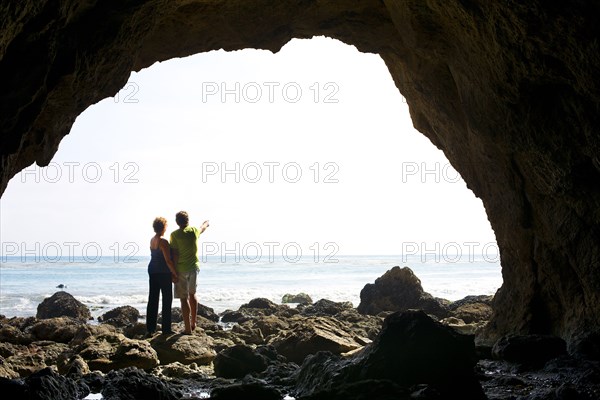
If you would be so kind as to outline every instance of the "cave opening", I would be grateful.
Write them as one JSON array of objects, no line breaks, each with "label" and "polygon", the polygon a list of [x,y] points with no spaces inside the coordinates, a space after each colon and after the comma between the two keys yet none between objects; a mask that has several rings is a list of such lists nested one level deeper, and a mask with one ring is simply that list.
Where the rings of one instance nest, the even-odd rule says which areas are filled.
[{"label": "cave opening", "polygon": [[[125,300],[142,310],[146,297],[144,276],[151,219],[160,214],[172,222],[167,233],[175,228],[174,212],[188,209],[194,223],[209,218],[212,227],[201,248],[209,277],[199,285],[200,299],[220,312],[264,294],[265,285],[271,285],[268,298],[277,302],[287,292],[308,292],[314,297],[358,304],[360,289],[395,265],[411,267],[435,296],[456,300],[468,294],[493,294],[502,283],[498,248],[482,204],[467,187],[440,150],[413,128],[407,106],[379,55],[362,53],[338,40],[320,37],[309,40],[293,40],[277,54],[259,50],[219,51],[165,61],[133,74],[118,94],[95,104],[79,116],[48,168],[29,167],[13,178],[2,198],[3,255],[24,263],[42,265],[55,284],[64,284],[98,313]],[[115,278],[108,290],[83,284],[56,267],[65,259],[88,266],[85,277],[93,280],[94,274],[106,274],[106,268],[129,268],[125,285]],[[46,287],[32,286],[33,296],[27,299],[8,296],[3,307],[27,316],[50,291],[45,280]],[[5,274],[3,293],[13,293],[27,286],[25,278],[11,286]],[[233,264],[246,265],[242,279],[239,270],[217,268]],[[339,281],[334,292],[323,282]],[[236,279],[249,284],[242,292]],[[38,226],[34,233],[22,226]],[[218,301],[226,291],[231,298]]]}]

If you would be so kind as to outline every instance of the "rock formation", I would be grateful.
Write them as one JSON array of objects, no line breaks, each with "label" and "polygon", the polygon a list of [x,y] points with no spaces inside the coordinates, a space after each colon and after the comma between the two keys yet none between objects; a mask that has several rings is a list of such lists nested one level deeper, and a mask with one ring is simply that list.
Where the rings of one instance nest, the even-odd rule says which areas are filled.
[{"label": "rock formation", "polygon": [[596,73],[600,69],[599,26],[596,21],[600,5],[590,0],[576,2],[451,0],[447,1],[395,0],[320,1],[292,0],[284,2],[233,0],[200,1],[126,0],[117,2],[25,0],[0,4],[2,19],[0,42],[0,193],[11,177],[33,162],[46,166],[78,115],[90,105],[117,93],[131,74],[158,61],[219,49],[261,48],[277,51],[292,38],[307,38],[322,34],[356,46],[360,51],[377,53],[383,58],[400,92],[406,97],[415,127],[441,149],[471,189],[483,201],[500,248],[504,283],[494,299],[494,315],[487,332],[492,339],[506,333],[551,333],[565,338],[600,325],[600,139],[600,83]]}]

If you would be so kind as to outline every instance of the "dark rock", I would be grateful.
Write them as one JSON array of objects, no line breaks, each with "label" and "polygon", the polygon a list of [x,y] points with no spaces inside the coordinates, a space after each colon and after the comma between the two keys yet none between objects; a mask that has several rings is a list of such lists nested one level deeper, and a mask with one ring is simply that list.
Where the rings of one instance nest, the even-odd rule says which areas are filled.
[{"label": "dark rock", "polygon": [[[181,308],[179,307],[172,307],[171,312],[171,322],[174,323],[179,323],[183,321],[183,317]],[[162,310],[158,315],[157,322],[162,325]]]},{"label": "dark rock", "polygon": [[552,359],[566,354],[566,345],[565,341],[558,337],[546,335],[525,335],[521,336],[513,335],[509,335],[501,338],[493,345],[492,354],[496,358],[524,365],[524,366],[534,368],[542,367],[546,362]]},{"label": "dark rock", "polygon": [[221,321],[225,323],[233,322],[240,323],[249,320],[249,317],[242,313],[243,312],[227,310],[221,314]]},{"label": "dark rock", "polygon": [[235,346],[219,352],[214,360],[214,369],[216,377],[229,378],[242,378],[248,374],[261,372],[265,370],[269,364],[269,359],[248,346],[242,345]]},{"label": "dark rock", "polygon": [[198,315],[207,319],[214,322],[219,322],[219,317],[214,311],[214,309],[204,305],[198,303],[197,314]]},{"label": "dark rock", "polygon": [[67,288],[67,286],[63,284],[60,284],[56,286],[56,288],[63,289]]},{"label": "dark rock", "polygon": [[408,400],[416,398],[410,396],[410,391],[406,388],[400,386],[393,382],[386,380],[363,380],[358,382],[350,382],[334,389],[322,390],[318,390],[313,394],[308,396],[298,397],[297,400]]},{"label": "dark rock", "polygon": [[[333,390],[350,382],[357,382],[363,380],[388,380],[406,388],[419,384],[429,385],[444,398],[481,399],[486,398],[474,375],[475,357],[473,337],[461,335],[450,328],[434,321],[423,312],[413,310],[391,314],[385,321],[381,333],[373,342],[351,360],[337,365],[334,361],[327,363],[312,386],[304,382],[303,388],[311,387],[326,390]],[[303,364],[299,377],[307,366]],[[311,395],[305,392],[299,395]]]},{"label": "dark rock", "polygon": [[122,306],[111,310],[98,317],[98,321],[104,323],[112,325],[118,327],[124,327],[135,324],[140,317],[139,311],[135,308],[131,306]]},{"label": "dark rock", "polygon": [[87,385],[92,393],[100,393],[104,385],[105,379],[105,375],[98,371],[92,371],[92,372],[84,375],[80,380]]},{"label": "dark rock", "polygon": [[219,400],[234,400],[249,399],[272,400],[279,400],[283,399],[283,396],[277,389],[253,382],[247,384],[243,383],[224,387],[215,388],[211,393],[210,399]]},{"label": "dark rock", "polygon": [[154,376],[136,368],[128,368],[116,371],[110,371],[105,377],[102,392],[103,400],[135,400],[146,399],[169,400],[176,400],[182,398],[182,393],[169,385],[168,383]]},{"label": "dark rock", "polygon": [[307,294],[305,293],[299,293],[294,295],[292,294],[285,294],[282,298],[282,303],[296,303],[306,305],[312,304],[313,302],[312,298]]},{"label": "dark rock", "polygon": [[280,308],[275,303],[265,298],[254,298],[256,299],[252,299],[249,303],[241,305],[240,309],[248,308],[253,309],[258,309],[271,311],[275,312]]},{"label": "dark rock", "polygon": [[353,308],[352,303],[348,302],[336,302],[326,299],[321,299],[311,305],[308,305],[300,308],[302,315],[313,316],[313,315],[320,316],[333,316],[337,314]]},{"label": "dark rock", "polygon": [[394,267],[376,280],[374,284],[367,284],[360,292],[361,302],[357,308],[360,313],[375,315],[384,311],[403,311],[411,309],[418,309],[435,316],[439,318],[446,318],[449,314],[447,308],[441,303],[428,293],[424,292],[420,281],[409,267],[402,268],[398,267]]},{"label": "dark rock", "polygon": [[36,318],[45,319],[66,316],[85,322],[92,319],[89,309],[67,292],[60,291],[45,299],[38,305]]},{"label": "dark rock", "polygon": [[52,368],[45,368],[29,376],[23,381],[0,378],[0,388],[3,398],[10,399],[47,400],[80,399],[85,398],[90,392],[88,387],[84,384],[78,384],[72,380],[57,374]]},{"label": "dark rock", "polygon": [[596,360],[600,360],[600,332],[596,331],[589,332],[584,332],[574,337],[569,341],[568,348],[568,353],[578,357]]}]

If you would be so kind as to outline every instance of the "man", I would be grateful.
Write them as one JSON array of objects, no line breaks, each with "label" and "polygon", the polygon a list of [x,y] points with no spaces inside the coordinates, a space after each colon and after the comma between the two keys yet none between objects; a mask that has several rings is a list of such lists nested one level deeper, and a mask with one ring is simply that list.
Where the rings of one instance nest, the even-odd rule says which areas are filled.
[{"label": "man", "polygon": [[208,221],[205,221],[200,228],[189,227],[189,217],[186,211],[181,211],[176,214],[176,222],[179,227],[179,229],[171,233],[170,239],[170,243],[173,254],[173,262],[176,266],[178,279],[175,285],[175,297],[180,299],[183,319],[185,328],[184,334],[190,334],[195,330],[196,324],[197,307],[198,303],[196,296],[196,280],[199,269],[198,248],[198,238],[205,231],[209,225]]}]

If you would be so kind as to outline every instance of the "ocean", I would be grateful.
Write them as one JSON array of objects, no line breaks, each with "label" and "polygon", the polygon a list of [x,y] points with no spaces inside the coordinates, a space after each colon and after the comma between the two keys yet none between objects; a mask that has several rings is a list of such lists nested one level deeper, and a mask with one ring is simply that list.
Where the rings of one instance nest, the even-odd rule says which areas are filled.
[{"label": "ocean", "polygon": [[[314,301],[324,298],[335,301],[350,301],[356,307],[360,302],[360,292],[366,283],[371,283],[394,266],[409,266],[421,280],[424,290],[435,296],[455,301],[468,295],[493,295],[502,283],[500,261],[481,258],[454,257],[450,260],[445,257],[411,255],[407,256],[337,256],[329,262],[317,262],[310,257],[304,257],[295,262],[279,257],[252,262],[231,258],[224,260],[217,256],[206,258],[202,264],[198,279],[198,296],[199,302],[214,309],[218,313],[228,309],[234,309],[256,297],[265,297],[279,304],[285,293],[295,294],[301,292],[309,294]],[[17,316],[35,316],[38,304],[45,298],[60,290],[65,290],[91,309],[92,315],[96,317],[113,308],[124,305],[132,305],[145,315],[148,285],[147,265],[150,257],[137,257],[133,259],[114,259],[110,257],[103,257],[93,262],[80,258],[52,260],[36,259],[30,256],[24,259],[20,257],[3,257],[0,266],[0,313],[8,317]],[[178,306],[179,301],[175,298],[173,306]],[[56,288],[64,284],[64,289]]]}]

